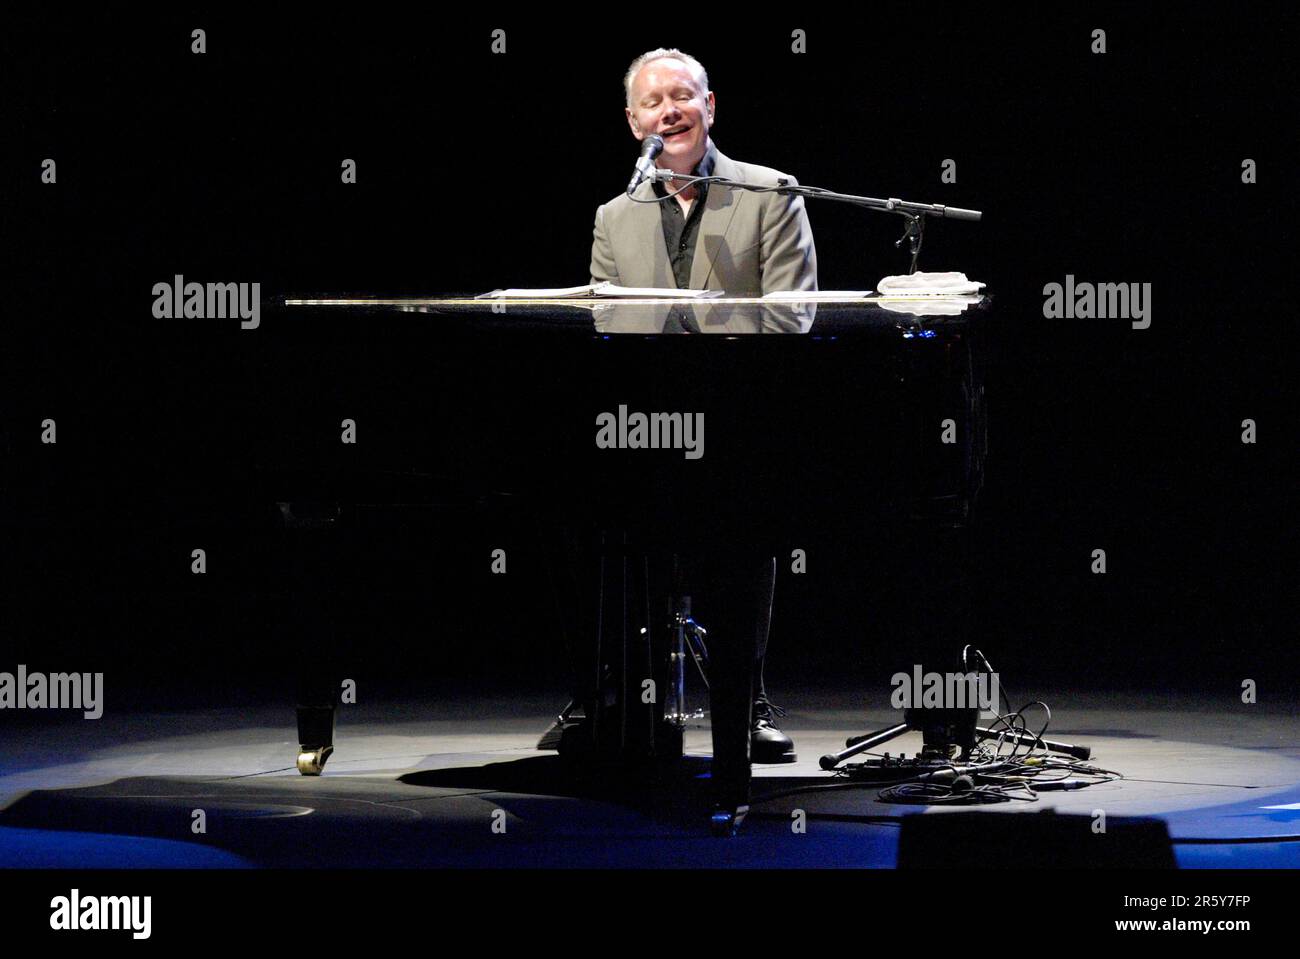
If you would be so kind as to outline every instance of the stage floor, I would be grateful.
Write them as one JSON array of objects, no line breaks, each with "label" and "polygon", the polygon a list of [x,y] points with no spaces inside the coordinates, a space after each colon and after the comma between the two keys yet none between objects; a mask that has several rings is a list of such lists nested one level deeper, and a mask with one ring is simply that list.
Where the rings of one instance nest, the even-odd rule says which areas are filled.
[{"label": "stage floor", "polygon": [[[888,726],[896,716],[883,702],[869,709],[856,696],[800,689],[777,697],[790,711],[782,726],[796,741],[799,763],[756,767],[751,813],[737,838],[717,840],[707,830],[707,762],[699,758],[659,785],[600,776],[575,781],[555,755],[533,748],[561,703],[549,696],[403,701],[341,707],[334,754],[321,778],[304,778],[293,767],[297,747],[292,709],[283,706],[195,711],[107,713],[99,720],[31,721],[0,727],[0,866],[7,867],[632,867],[895,867],[901,816],[972,812],[972,807],[896,806],[876,801],[876,787],[802,793],[764,800],[765,794],[834,781],[817,766],[820,755],[842,748],[845,736]],[[1125,779],[1070,792],[1042,794],[1037,802],[974,807],[982,816],[1032,815],[1045,810],[1089,816],[1161,818],[1167,825],[1180,868],[1300,867],[1300,750],[1294,706],[1280,709],[1163,695],[1040,692],[1055,714],[1048,737],[1092,746],[1094,764],[1123,773]],[[688,734],[687,754],[704,758],[711,742],[706,728]],[[1025,865],[1053,866],[1052,849],[1025,849]],[[881,748],[911,754],[921,747],[918,733]],[[806,833],[792,830],[792,810],[806,813]]]}]

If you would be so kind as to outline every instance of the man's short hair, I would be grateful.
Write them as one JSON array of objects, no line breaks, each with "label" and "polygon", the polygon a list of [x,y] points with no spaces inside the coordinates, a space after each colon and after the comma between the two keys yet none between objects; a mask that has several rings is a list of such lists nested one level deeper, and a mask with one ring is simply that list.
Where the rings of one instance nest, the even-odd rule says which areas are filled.
[{"label": "man's short hair", "polygon": [[706,93],[709,88],[707,72],[701,63],[693,57],[675,48],[658,48],[640,55],[633,61],[625,75],[624,84],[628,107],[632,108],[632,88],[635,77],[642,67],[655,60],[670,58],[681,60],[699,75],[700,81]]}]

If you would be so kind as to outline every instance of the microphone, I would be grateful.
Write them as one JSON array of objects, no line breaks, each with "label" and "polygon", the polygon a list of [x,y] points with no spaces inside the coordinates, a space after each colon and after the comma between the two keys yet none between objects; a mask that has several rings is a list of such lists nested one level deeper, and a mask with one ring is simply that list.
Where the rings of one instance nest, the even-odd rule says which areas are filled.
[{"label": "microphone", "polygon": [[655,166],[654,161],[664,148],[663,138],[657,134],[651,134],[643,139],[640,158],[636,161],[636,168],[627,188],[629,196],[639,185],[642,181],[653,176]]}]

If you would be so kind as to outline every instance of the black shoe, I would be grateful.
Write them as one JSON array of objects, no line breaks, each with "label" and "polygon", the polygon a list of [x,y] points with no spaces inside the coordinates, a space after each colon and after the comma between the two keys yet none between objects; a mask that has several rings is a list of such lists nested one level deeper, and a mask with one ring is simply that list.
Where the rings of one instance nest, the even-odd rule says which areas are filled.
[{"label": "black shoe", "polygon": [[793,763],[797,760],[792,740],[778,729],[775,721],[776,717],[785,715],[785,710],[771,703],[765,695],[754,701],[753,708],[751,730],[751,762],[763,764]]}]

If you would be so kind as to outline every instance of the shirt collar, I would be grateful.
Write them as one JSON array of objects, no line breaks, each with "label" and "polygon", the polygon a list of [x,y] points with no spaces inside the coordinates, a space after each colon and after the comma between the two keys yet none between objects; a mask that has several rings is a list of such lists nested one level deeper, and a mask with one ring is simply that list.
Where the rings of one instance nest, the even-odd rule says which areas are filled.
[{"label": "shirt collar", "polygon": [[[717,158],[717,149],[710,139],[708,150],[692,171],[692,175],[702,177],[712,176]],[[668,190],[665,183],[655,181],[652,185],[655,192],[659,197],[667,196]],[[701,184],[699,188],[702,197],[707,192],[708,184]],[[668,181],[672,189],[678,189],[684,184]]]}]

